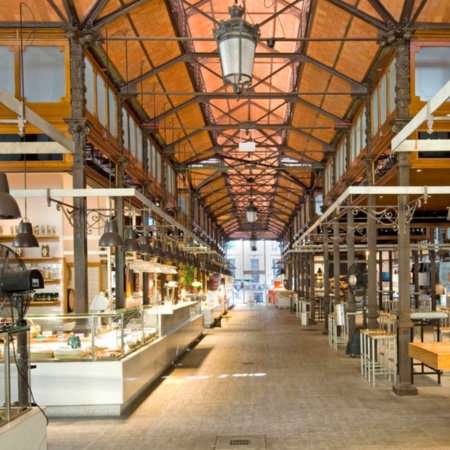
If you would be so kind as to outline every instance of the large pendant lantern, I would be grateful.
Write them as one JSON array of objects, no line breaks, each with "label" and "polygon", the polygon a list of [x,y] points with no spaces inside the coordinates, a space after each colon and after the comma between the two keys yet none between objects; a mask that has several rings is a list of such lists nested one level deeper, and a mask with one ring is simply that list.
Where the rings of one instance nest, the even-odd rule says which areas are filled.
[{"label": "large pendant lantern", "polygon": [[237,0],[235,4],[228,9],[231,17],[228,21],[221,21],[218,30],[214,30],[214,36],[218,44],[223,78],[224,82],[231,85],[235,93],[240,94],[246,86],[251,86],[252,81],[253,67],[256,46],[260,36],[259,26],[250,24],[242,19],[245,8],[237,5]]}]

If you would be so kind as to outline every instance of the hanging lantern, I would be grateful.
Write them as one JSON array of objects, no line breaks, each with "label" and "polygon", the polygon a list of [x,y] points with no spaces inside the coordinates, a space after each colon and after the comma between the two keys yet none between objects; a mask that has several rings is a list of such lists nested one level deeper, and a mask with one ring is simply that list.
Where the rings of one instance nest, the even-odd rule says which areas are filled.
[{"label": "hanging lantern", "polygon": [[257,218],[257,207],[253,204],[253,200],[250,200],[250,202],[248,206],[246,208],[246,218],[247,222],[252,223],[256,222]]},{"label": "hanging lantern", "polygon": [[242,19],[245,8],[237,5],[237,0],[235,4],[229,8],[230,20],[220,22],[218,30],[214,30],[214,36],[218,44],[223,79],[226,84],[230,84],[236,94],[241,94],[244,87],[251,86],[252,81],[253,67],[256,46],[260,36],[259,26],[250,24]]}]

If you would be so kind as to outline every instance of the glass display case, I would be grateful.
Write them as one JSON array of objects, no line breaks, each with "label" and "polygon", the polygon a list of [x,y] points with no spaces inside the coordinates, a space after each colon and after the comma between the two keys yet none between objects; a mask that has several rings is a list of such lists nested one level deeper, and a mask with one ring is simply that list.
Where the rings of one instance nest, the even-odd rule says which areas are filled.
[{"label": "glass display case", "polygon": [[29,381],[30,377],[28,356],[29,352],[28,333],[30,328],[26,327],[6,328],[3,322],[0,330],[1,352],[0,377],[0,427],[10,422],[31,409],[29,390]]},{"label": "glass display case", "polygon": [[37,315],[30,314],[26,316],[30,329],[30,361],[35,362],[53,362],[66,360],[77,361],[118,360],[156,339],[158,335],[158,321],[155,307],[148,306],[144,307],[129,308],[108,312],[84,314],[71,313],[67,314]]}]

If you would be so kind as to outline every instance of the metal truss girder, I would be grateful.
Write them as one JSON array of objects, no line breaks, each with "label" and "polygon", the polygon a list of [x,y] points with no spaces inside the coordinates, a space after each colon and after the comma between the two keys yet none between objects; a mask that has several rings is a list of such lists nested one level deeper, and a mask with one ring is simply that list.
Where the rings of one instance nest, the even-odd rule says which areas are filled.
[{"label": "metal truss girder", "polygon": [[[344,75],[332,68],[303,54],[297,53],[255,53],[255,59],[287,59],[292,62],[303,63],[310,63],[323,70],[328,72],[337,77],[350,84],[355,91],[355,94],[366,94],[367,90],[366,86]],[[156,68],[151,70],[121,87],[121,92],[128,89],[126,92],[131,92],[130,88],[136,89],[136,84],[140,81],[155,75],[177,63],[184,62],[196,63],[200,59],[204,59],[219,58],[219,52],[198,52],[196,53],[185,53]]]},{"label": "metal truss girder", "polygon": [[341,0],[326,0],[330,3],[336,6],[354,16],[357,17],[367,23],[384,32],[390,31],[386,24],[375,18],[369,15]]}]

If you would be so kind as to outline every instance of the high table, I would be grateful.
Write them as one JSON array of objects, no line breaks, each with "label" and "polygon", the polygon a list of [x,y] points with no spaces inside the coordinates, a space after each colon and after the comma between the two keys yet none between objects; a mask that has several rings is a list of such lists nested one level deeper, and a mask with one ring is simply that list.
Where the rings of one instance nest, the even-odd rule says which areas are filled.
[{"label": "high table", "polygon": [[426,366],[432,370],[431,374],[436,374],[438,378],[438,383],[440,383],[440,377],[443,370],[450,370],[450,342],[425,342],[415,343],[409,343],[408,352],[410,357],[419,361],[422,366]]},{"label": "high table", "polygon": [[[437,311],[417,310],[411,311],[410,317],[415,326],[420,326],[420,344],[431,344],[429,343],[424,343],[424,334],[423,330],[424,326],[435,326],[437,330],[436,336],[439,340],[440,332],[440,324],[441,320],[448,320],[448,313]],[[412,362],[411,373],[412,371],[412,381],[415,375],[432,374],[437,375],[438,383],[440,383],[440,377],[442,372],[434,367],[429,365],[417,358],[413,358],[421,361],[417,363]],[[420,372],[414,372],[414,366],[420,366],[421,368]],[[432,371],[425,371],[425,367],[427,367]],[[414,335],[412,335],[410,340],[414,340]]]}]

